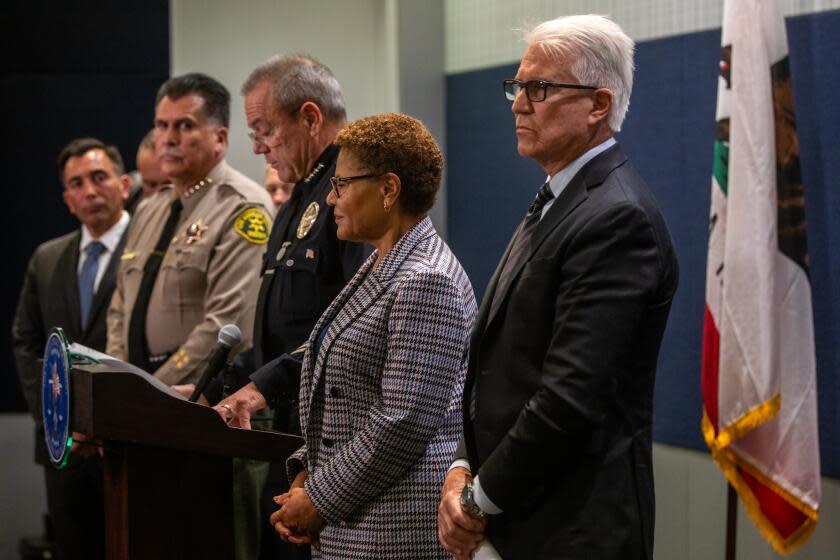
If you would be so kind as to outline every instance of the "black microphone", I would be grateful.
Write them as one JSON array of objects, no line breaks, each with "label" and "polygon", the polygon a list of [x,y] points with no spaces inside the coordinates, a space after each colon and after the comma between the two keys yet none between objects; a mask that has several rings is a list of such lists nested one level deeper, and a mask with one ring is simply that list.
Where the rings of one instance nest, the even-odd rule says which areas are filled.
[{"label": "black microphone", "polygon": [[225,366],[227,358],[232,348],[240,343],[242,337],[240,329],[235,324],[227,324],[220,329],[217,343],[208,357],[207,365],[189,400],[191,402],[195,402],[203,392],[210,380],[216,376],[222,369]]},{"label": "black microphone", "polygon": [[235,392],[236,378],[236,372],[234,369],[234,364],[229,359],[225,366],[223,376],[223,384],[222,399],[226,398]]}]

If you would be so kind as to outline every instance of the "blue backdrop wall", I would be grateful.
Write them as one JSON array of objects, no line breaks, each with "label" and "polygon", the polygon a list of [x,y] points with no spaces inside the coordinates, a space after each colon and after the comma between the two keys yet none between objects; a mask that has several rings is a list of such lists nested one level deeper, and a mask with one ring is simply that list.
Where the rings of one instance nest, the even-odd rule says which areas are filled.
[{"label": "blue backdrop wall", "polygon": [[[705,269],[720,37],[720,29],[639,43],[637,47],[635,84],[629,113],[618,140],[654,191],[669,225],[680,260],[680,284],[661,351],[655,396],[654,437],[658,442],[706,450],[701,434],[700,356],[705,286]],[[840,294],[840,106],[837,102],[840,69],[835,58],[840,49],[840,10],[788,19],[787,25],[806,202],[816,340],[822,473],[840,479]],[[450,244],[467,271],[480,298],[511,235],[545,177],[540,168],[517,155],[511,106],[503,97],[501,80],[515,76],[516,64],[447,76],[448,207]]]},{"label": "blue backdrop wall", "polygon": [[119,148],[129,170],[134,168],[135,153],[140,140],[152,126],[155,96],[159,86],[169,77],[169,0],[124,0],[118,3],[6,2],[0,10],[4,64],[0,78],[2,103],[2,160],[4,196],[3,234],[0,238],[3,272],[0,276],[0,412],[26,410],[12,358],[11,327],[26,265],[36,246],[80,226],[69,213],[61,198],[62,188],[56,164],[58,153],[71,139],[91,135]]}]

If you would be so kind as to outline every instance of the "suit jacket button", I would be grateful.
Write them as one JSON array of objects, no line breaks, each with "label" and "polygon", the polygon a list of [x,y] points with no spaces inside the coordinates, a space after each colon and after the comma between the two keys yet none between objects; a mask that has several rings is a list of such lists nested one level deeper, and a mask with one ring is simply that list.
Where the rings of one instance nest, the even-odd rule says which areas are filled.
[{"label": "suit jacket button", "polygon": [[323,437],[322,442],[325,447],[332,447],[334,442],[333,441],[333,440],[328,438],[324,438]]},{"label": "suit jacket button", "polygon": [[334,398],[342,398],[342,392],[340,388],[333,385],[330,389],[330,396]]}]

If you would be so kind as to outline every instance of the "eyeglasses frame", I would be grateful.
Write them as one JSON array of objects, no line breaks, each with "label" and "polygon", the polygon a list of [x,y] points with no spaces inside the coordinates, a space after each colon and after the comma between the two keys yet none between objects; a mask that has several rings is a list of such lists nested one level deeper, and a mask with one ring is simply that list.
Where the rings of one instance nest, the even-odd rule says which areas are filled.
[{"label": "eyeglasses frame", "polygon": [[346,177],[334,176],[329,179],[336,198],[340,198],[341,194],[339,190],[339,182],[341,185],[341,189],[345,188],[353,181],[371,178],[381,176],[381,173],[368,173],[368,174]]},{"label": "eyeglasses frame", "polygon": [[[524,91],[529,102],[533,103],[537,103],[545,101],[547,94],[547,90],[549,87],[569,89],[590,90],[602,89],[598,86],[583,84],[558,83],[542,80],[534,80],[522,81],[514,79],[505,79],[502,83],[506,99],[511,102],[515,101],[518,92],[511,97],[508,94],[507,88],[510,84],[518,86],[520,91]],[[533,99],[529,93],[529,89],[533,84],[537,84],[542,94],[541,99]]]}]

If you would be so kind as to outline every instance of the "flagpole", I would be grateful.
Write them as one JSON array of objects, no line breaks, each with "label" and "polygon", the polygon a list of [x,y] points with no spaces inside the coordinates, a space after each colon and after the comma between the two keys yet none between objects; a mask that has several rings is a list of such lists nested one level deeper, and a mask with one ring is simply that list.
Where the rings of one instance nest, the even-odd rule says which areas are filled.
[{"label": "flagpole", "polygon": [[737,509],[738,499],[737,494],[734,488],[731,484],[727,484],[727,507],[726,530],[725,560],[736,560],[737,515]]}]

